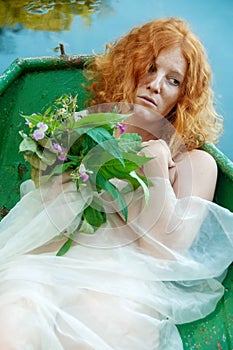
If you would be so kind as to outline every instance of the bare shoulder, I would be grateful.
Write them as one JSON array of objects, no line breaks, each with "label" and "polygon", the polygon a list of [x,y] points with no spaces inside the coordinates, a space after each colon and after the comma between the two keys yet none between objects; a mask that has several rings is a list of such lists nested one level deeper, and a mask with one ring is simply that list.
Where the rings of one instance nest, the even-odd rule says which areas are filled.
[{"label": "bare shoulder", "polygon": [[187,159],[185,160],[189,159],[193,164],[198,166],[198,168],[203,167],[203,169],[208,169],[208,172],[213,171],[213,172],[217,172],[217,165],[215,160],[212,155],[210,155],[207,151],[197,149],[190,152],[187,152],[187,155],[184,156],[184,160]]},{"label": "bare shoulder", "polygon": [[177,171],[177,180],[175,184],[174,188],[179,198],[190,194],[196,196],[210,200],[214,199],[213,198],[216,184],[217,176],[217,165],[214,158],[208,153],[202,150],[194,150],[184,154],[176,163]]}]

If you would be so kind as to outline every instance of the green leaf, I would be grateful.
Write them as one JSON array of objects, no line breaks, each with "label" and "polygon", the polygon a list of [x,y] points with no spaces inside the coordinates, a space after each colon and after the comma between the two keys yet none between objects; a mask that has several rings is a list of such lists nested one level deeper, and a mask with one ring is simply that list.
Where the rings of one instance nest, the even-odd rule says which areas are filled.
[{"label": "green leaf", "polygon": [[[57,158],[56,154],[53,153],[45,149],[39,147],[36,141],[29,137],[25,137],[21,143],[20,142],[19,151],[22,152],[27,153],[27,155],[28,161],[32,164],[30,160],[28,159],[32,159],[32,155],[30,155],[30,153],[34,153],[42,162],[49,166],[51,166],[55,162]],[[32,161],[34,162],[37,162],[35,156],[34,157]],[[38,166],[32,165],[36,167]]]},{"label": "green leaf", "polygon": [[127,221],[128,215],[128,211],[127,204],[126,204],[124,196],[122,195],[116,186],[115,186],[108,180],[99,172],[98,171],[96,178],[96,184],[99,189],[102,189],[108,192],[116,201],[122,213],[125,220],[126,221]]},{"label": "green leaf", "polygon": [[96,145],[91,149],[86,151],[86,154],[84,158],[83,157],[83,161],[86,167],[86,169],[93,169],[96,173],[101,166],[103,164],[111,159],[112,159],[112,155],[103,149],[100,145]]},{"label": "green leaf", "polygon": [[37,145],[36,140],[35,142],[32,138],[28,137],[25,137],[20,144],[19,149],[20,152],[30,151],[31,152],[36,153],[38,145],[37,147]]},{"label": "green leaf", "polygon": [[37,148],[36,152],[37,156],[41,159],[41,161],[49,166],[53,165],[55,162],[57,158],[57,155],[46,150],[47,149],[42,150],[38,148]]},{"label": "green leaf", "polygon": [[[125,153],[123,154],[124,166],[122,166],[121,161],[120,163],[118,159],[110,159],[109,161],[103,162],[101,167],[99,171],[104,175],[106,179],[110,179],[115,177],[118,178],[123,179],[127,176],[128,176],[130,172],[139,168],[144,164],[152,158],[149,158],[144,156],[140,156],[136,154],[131,154]],[[98,159],[95,161],[98,161],[99,157]]]},{"label": "green leaf", "polygon": [[105,221],[105,217],[102,212],[95,208],[91,205],[86,208],[85,208],[84,212],[84,216],[86,220],[89,224],[95,228],[97,228],[101,226]]},{"label": "green leaf", "polygon": [[69,169],[71,169],[77,164],[75,163],[71,161],[72,162],[67,162],[58,164],[53,168],[49,175],[51,176],[61,174]]},{"label": "green leaf", "polygon": [[68,239],[59,250],[56,255],[59,256],[61,256],[67,253],[67,252],[70,248],[73,242],[73,240],[71,237],[69,238]]},{"label": "green leaf", "polygon": [[149,200],[149,190],[147,186],[143,180],[139,177],[135,171],[131,171],[133,172],[130,172],[130,176],[133,178],[134,178],[138,181],[142,188],[144,192],[145,200],[146,204],[148,204]]},{"label": "green leaf", "polygon": [[88,234],[93,234],[95,232],[95,228],[90,224],[88,222],[85,218],[82,220],[82,224],[79,230],[80,232]]},{"label": "green leaf", "polygon": [[27,120],[35,126],[37,125],[37,123],[42,121],[43,116],[39,114],[33,114],[29,116],[21,115],[23,118]]},{"label": "green leaf", "polygon": [[[137,179],[133,177],[129,174],[126,174],[123,179],[125,181],[129,183],[121,189],[121,193],[124,194],[129,192],[132,191],[132,186],[134,191],[135,190],[140,186],[140,184]],[[138,176],[145,184],[147,187],[149,184],[149,183],[148,179],[144,176],[139,175],[137,174]]]},{"label": "green leaf", "polygon": [[50,138],[46,136],[42,139],[37,141],[38,145],[42,146],[42,147],[47,149],[53,153],[57,153],[57,152],[54,148],[52,144],[52,142],[51,138]]},{"label": "green leaf", "polygon": [[[80,137],[81,141],[81,144],[80,149],[75,148],[78,150],[75,152],[79,152],[82,157],[86,155],[89,151],[96,147],[96,143],[89,135],[85,134],[84,134]],[[72,146],[72,150],[73,152],[73,148]],[[78,146],[79,145],[75,146],[78,147]],[[80,151],[81,148],[81,153]]]},{"label": "green leaf", "polygon": [[122,153],[120,148],[119,148],[117,140],[106,130],[103,128],[98,127],[98,128],[91,129],[87,131],[87,133],[97,144],[114,157],[118,159],[124,166],[124,164],[122,160]]},{"label": "green leaf", "polygon": [[[72,152],[74,149],[74,145],[78,142],[78,138],[83,137],[82,142],[83,147],[86,143],[87,148],[86,153],[88,153],[88,151],[96,152],[96,150],[95,146],[98,146],[97,145],[110,154],[114,157],[120,160],[123,165],[122,156],[122,152],[120,148],[116,139],[112,136],[110,132],[105,129],[101,127],[90,128],[88,126],[87,128],[83,128],[75,129],[73,134],[72,137],[72,142],[77,139],[77,140],[72,147]],[[94,143],[89,141],[88,138],[92,138],[90,139],[95,142]]]},{"label": "green leaf", "polygon": [[29,136],[23,132],[25,131],[20,130],[22,131],[19,131],[20,136],[23,138],[27,138]]},{"label": "green leaf", "polygon": [[72,161],[75,162],[73,163],[79,165],[80,163],[80,156],[67,154],[67,158]]},{"label": "green leaf", "polygon": [[[46,116],[52,112],[53,112],[54,106],[50,106],[42,113]],[[56,100],[55,103],[56,105]]]},{"label": "green leaf", "polygon": [[117,141],[118,141],[119,146],[123,151],[128,152],[132,152],[136,153],[140,151],[143,147],[141,146],[142,140],[141,136],[135,133],[125,133],[120,136]]},{"label": "green leaf", "polygon": [[30,163],[33,168],[38,169],[42,171],[45,171],[47,168],[47,164],[43,163],[40,158],[36,155],[36,153],[29,152],[25,152],[24,155],[25,160]]},{"label": "green leaf", "polygon": [[95,126],[100,126],[100,125],[104,126],[104,125],[112,127],[118,122],[120,122],[124,120],[130,116],[129,114],[106,113],[105,113],[91,113],[93,114],[88,114],[83,118],[75,123],[74,126],[76,128],[85,127],[92,128]]},{"label": "green leaf", "polygon": [[[92,201],[91,205],[101,212],[105,214],[102,201],[101,199],[95,196],[94,195]],[[106,216],[105,217],[106,219]]]},{"label": "green leaf", "polygon": [[154,159],[154,157],[149,157],[142,155],[135,154],[133,153],[123,152],[123,158],[125,162],[134,163],[137,167],[138,168],[142,166],[152,159]]}]

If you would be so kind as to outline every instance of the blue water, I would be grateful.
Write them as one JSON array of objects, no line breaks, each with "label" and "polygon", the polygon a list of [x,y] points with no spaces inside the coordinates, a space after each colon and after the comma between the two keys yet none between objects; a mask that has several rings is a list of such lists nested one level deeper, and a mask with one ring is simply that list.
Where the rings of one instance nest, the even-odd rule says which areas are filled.
[{"label": "blue water", "polygon": [[[70,21],[70,26],[68,30],[51,31],[26,29],[24,25],[20,22],[11,27],[3,26],[0,32],[0,73],[4,70],[18,57],[48,56],[57,54],[53,49],[63,42],[67,54],[86,54],[103,51],[107,43],[124,34],[134,26],[159,17],[176,16],[181,17],[189,22],[193,30],[200,38],[206,48],[213,71],[214,79],[213,89],[215,93],[217,111],[225,117],[225,130],[218,147],[233,161],[233,130],[232,126],[233,112],[233,92],[232,88],[233,76],[233,6],[233,0],[197,0],[193,1],[181,0],[98,0],[102,5],[95,13],[91,15],[89,23],[78,15],[73,15]],[[52,11],[53,5],[40,11],[31,10],[34,16],[43,16],[43,12]],[[73,4],[76,0],[70,0]],[[29,7],[25,7],[29,13]],[[64,21],[68,19],[64,16]]]}]

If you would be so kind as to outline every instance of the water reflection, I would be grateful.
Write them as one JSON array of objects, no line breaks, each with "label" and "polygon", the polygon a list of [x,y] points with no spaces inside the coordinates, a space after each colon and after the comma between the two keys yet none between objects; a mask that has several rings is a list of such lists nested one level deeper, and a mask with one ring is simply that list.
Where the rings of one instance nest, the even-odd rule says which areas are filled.
[{"label": "water reflection", "polygon": [[31,1],[26,5],[24,5],[24,8],[27,13],[32,14],[45,14],[50,11],[54,9],[55,2],[51,1],[45,1],[47,2],[41,1]]},{"label": "water reflection", "polygon": [[231,88],[232,84],[233,36],[232,24],[233,18],[233,0],[227,0],[216,0],[208,1],[198,0],[194,1],[174,0],[50,0],[0,0],[0,75],[17,57],[37,57],[59,55],[59,52],[54,51],[59,44],[64,43],[66,54],[88,54],[103,51],[106,43],[111,42],[134,26],[157,17],[172,16],[182,17],[188,21],[193,29],[202,40],[207,50],[214,73],[214,90],[217,97],[217,107],[220,114],[224,115],[225,121],[225,132],[219,147],[233,159],[232,150],[233,131],[232,126],[232,104],[233,94]]},{"label": "water reflection", "polygon": [[[74,17],[78,15],[83,19],[83,24],[87,25],[91,25],[91,17],[94,13],[103,11],[105,12],[111,10],[111,6],[108,0],[61,0],[57,1],[41,0],[30,1],[26,0],[20,0],[16,1],[8,0],[0,0],[0,27],[5,27],[14,30],[18,30],[23,28],[46,31],[52,31],[56,32],[60,31],[69,30]],[[21,28],[19,26],[21,24]]]}]

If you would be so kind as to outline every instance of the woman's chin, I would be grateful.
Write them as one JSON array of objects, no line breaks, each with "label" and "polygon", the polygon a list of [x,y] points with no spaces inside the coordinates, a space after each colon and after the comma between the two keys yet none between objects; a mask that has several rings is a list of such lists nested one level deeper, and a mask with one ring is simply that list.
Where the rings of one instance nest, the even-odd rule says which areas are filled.
[{"label": "woman's chin", "polygon": [[154,110],[145,107],[141,105],[135,104],[133,113],[125,120],[126,132],[134,132],[139,134],[143,139],[143,141],[147,141],[153,139],[158,139],[160,135],[162,127],[163,127],[165,118],[160,114]]}]

